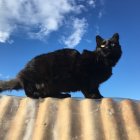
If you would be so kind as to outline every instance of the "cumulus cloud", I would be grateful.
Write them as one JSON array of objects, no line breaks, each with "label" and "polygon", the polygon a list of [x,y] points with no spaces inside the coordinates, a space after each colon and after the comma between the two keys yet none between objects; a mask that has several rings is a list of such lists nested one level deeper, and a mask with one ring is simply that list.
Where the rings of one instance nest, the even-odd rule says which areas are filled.
[{"label": "cumulus cloud", "polygon": [[63,39],[64,44],[69,48],[73,48],[80,43],[81,40],[86,30],[87,24],[87,22],[85,18],[81,19],[75,18],[73,21],[73,30],[71,34],[71,35],[66,38]]},{"label": "cumulus cloud", "polygon": [[8,39],[9,39],[9,35],[10,36],[8,32],[4,31],[0,31],[0,42],[3,43]]},{"label": "cumulus cloud", "polygon": [[[13,34],[18,32],[26,34],[29,37],[33,39],[37,39],[44,40],[51,33],[58,30],[61,26],[65,27],[67,26],[65,20],[68,19],[71,24],[69,28],[70,28],[71,32],[69,36],[67,33],[67,37],[63,37],[63,42],[67,47],[72,48],[79,44],[83,36],[87,29],[87,21],[85,17],[80,19],[79,17],[91,6],[92,8],[96,8],[96,0],[87,0],[85,3],[85,0],[79,0],[78,2],[75,0],[21,0],[0,0],[0,42],[3,43],[7,42],[11,44],[15,41],[10,38]],[[103,14],[103,10],[100,10],[97,18],[101,18]],[[100,4],[104,6],[104,0],[100,0]],[[70,15],[69,20],[67,17],[68,13]],[[97,28],[97,33],[99,29]],[[71,18],[73,18],[72,22]]]},{"label": "cumulus cloud", "polygon": [[93,7],[95,8],[96,6],[96,0],[88,0],[88,4]]},{"label": "cumulus cloud", "polygon": [[[0,42],[4,43],[5,42],[9,39],[12,33],[17,29],[19,25],[26,26],[28,26],[29,32],[32,34],[30,34],[32,37],[41,38],[44,36],[46,36],[53,31],[56,31],[62,24],[65,14],[70,13],[68,12],[74,11],[74,7],[75,8],[73,0],[26,0],[11,0],[13,1],[7,0],[0,0]],[[38,28],[37,32],[32,32],[31,33],[30,28],[34,28]]]}]

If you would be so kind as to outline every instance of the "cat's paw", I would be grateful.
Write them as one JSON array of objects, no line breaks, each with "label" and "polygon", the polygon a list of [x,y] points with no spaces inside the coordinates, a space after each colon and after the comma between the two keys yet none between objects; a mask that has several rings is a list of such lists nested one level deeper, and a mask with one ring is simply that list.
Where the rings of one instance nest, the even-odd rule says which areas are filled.
[{"label": "cat's paw", "polygon": [[99,95],[93,94],[92,96],[91,94],[91,99],[100,99],[105,98],[101,95]]},{"label": "cat's paw", "polygon": [[72,96],[69,94],[61,94],[60,93],[59,98],[68,98]]}]

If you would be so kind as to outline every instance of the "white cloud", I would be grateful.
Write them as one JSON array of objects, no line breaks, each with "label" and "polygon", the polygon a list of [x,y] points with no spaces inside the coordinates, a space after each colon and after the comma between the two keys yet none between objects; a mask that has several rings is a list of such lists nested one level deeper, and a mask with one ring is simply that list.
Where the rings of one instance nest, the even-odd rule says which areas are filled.
[{"label": "white cloud", "polygon": [[[73,16],[73,22],[71,22],[72,33],[68,37],[63,39],[63,43],[68,47],[74,48],[77,44],[79,44],[86,30],[87,24],[87,22],[85,18],[81,19],[76,18],[77,15],[82,13],[87,10],[88,10],[86,6],[91,6],[92,8],[96,8],[96,4],[97,0],[87,0],[85,5],[85,0],[79,0],[79,3],[75,0],[22,0],[0,0],[0,42],[3,43],[7,42],[11,44],[11,43],[15,42],[11,39],[11,37],[16,31],[19,32],[23,32],[29,36],[30,38],[43,40],[52,32],[57,31],[60,27],[65,25],[64,19],[65,21],[66,14],[71,14],[73,15],[68,18],[69,22]],[[98,14],[98,18],[102,18],[103,12],[103,10],[100,10]],[[99,0],[100,4],[103,5],[105,0]]]},{"label": "white cloud", "polygon": [[0,31],[0,42],[3,43],[8,39],[9,39],[9,33],[8,32],[4,32]]},{"label": "white cloud", "polygon": [[88,0],[88,4],[93,7],[95,8],[96,6],[96,0]]},{"label": "white cloud", "polygon": [[75,18],[73,21],[73,30],[72,34],[68,37],[63,39],[64,44],[68,47],[70,48],[74,48],[75,46],[79,44],[86,30],[87,24],[86,20],[84,18],[82,19]]},{"label": "white cloud", "polygon": [[[44,36],[46,36],[53,31],[56,31],[62,24],[65,14],[70,13],[68,12],[74,11],[74,7],[75,8],[73,0],[26,0],[0,0],[0,42],[4,43],[5,42],[9,39],[11,35],[18,27],[20,25],[24,26],[28,26],[29,32],[31,33],[32,37],[41,38]],[[33,27],[38,28],[38,32],[34,33],[31,29]]]},{"label": "white cloud", "polygon": [[105,13],[105,0],[100,0],[100,4],[102,8],[100,10],[98,14],[98,18],[101,19]]},{"label": "white cloud", "polygon": [[95,25],[95,29],[96,35],[99,35],[100,33],[100,29],[99,25]]},{"label": "white cloud", "polygon": [[77,5],[74,7],[74,12],[78,14],[82,13],[82,12],[87,10],[85,6],[81,4]]},{"label": "white cloud", "polygon": [[103,15],[103,11],[101,9],[98,14],[98,18],[101,19]]}]

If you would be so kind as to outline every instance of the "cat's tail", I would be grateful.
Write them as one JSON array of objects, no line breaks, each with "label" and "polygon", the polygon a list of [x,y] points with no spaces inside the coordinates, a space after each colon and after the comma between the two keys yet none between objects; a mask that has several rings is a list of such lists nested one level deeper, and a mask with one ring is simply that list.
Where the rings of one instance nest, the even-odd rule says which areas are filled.
[{"label": "cat's tail", "polygon": [[14,90],[12,89],[17,90],[22,89],[22,87],[18,78],[14,78],[16,79],[12,79],[7,81],[0,81],[0,92],[2,92],[6,90]]}]

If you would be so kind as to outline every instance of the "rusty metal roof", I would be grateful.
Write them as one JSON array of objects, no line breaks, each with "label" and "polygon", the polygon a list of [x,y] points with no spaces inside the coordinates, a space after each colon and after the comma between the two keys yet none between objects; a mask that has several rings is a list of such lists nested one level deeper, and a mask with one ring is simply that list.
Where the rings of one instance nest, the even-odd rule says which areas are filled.
[{"label": "rusty metal roof", "polygon": [[132,100],[125,99],[120,101],[109,98],[105,98],[101,100],[83,99],[79,100],[70,98],[64,99],[58,99],[50,98],[35,100],[36,99],[14,97],[10,96],[0,96],[0,140],[140,140],[140,102]]}]

